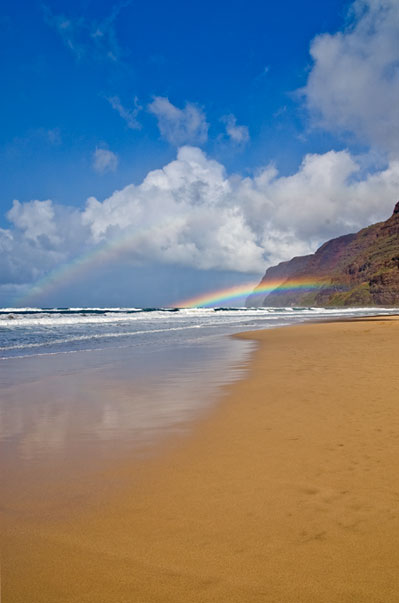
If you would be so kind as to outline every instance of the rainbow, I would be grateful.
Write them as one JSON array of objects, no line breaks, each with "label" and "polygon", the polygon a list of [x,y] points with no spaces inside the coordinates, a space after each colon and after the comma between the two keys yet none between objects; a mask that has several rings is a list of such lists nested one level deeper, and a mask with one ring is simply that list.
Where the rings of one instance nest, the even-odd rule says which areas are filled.
[{"label": "rainbow", "polygon": [[14,300],[15,306],[28,306],[33,303],[39,298],[43,298],[59,288],[72,284],[75,279],[83,276],[91,270],[109,263],[117,261],[119,257],[140,246],[140,242],[149,236],[157,237],[163,229],[176,224],[179,221],[176,219],[167,223],[135,232],[125,233],[93,248],[69,261],[58,266],[33,284],[25,293]]},{"label": "rainbow", "polygon": [[[28,306],[35,303],[39,298],[43,299],[58,288],[67,286],[93,269],[117,261],[121,255],[127,254],[140,244],[141,237],[158,236],[162,225],[150,228],[114,238],[58,266],[33,284],[28,291],[14,300],[12,305],[19,306]],[[295,279],[283,284],[279,281],[270,281],[263,286],[253,282],[242,285],[226,288],[200,295],[171,304],[170,307],[185,308],[208,307],[237,301],[241,298],[243,302],[249,297],[261,294],[266,295],[278,287],[280,291],[301,290],[307,291],[318,289],[326,282],[307,279]],[[173,226],[177,220],[172,220],[167,226]]]},{"label": "rainbow", "polygon": [[263,294],[266,295],[278,288],[281,292],[302,290],[305,292],[320,289],[327,282],[314,279],[305,278],[303,279],[294,279],[281,283],[281,281],[268,281],[267,284],[248,283],[243,285],[222,289],[187,299],[176,303],[174,307],[183,308],[187,308],[208,307],[242,299],[244,300],[251,296],[256,297]]},{"label": "rainbow", "polygon": [[101,248],[92,250],[73,259],[69,262],[64,263],[59,266],[34,283],[27,292],[15,300],[15,306],[28,305],[34,302],[38,298],[49,294],[61,286],[67,286],[76,278],[83,274],[92,267],[108,261],[107,252],[105,248]]}]

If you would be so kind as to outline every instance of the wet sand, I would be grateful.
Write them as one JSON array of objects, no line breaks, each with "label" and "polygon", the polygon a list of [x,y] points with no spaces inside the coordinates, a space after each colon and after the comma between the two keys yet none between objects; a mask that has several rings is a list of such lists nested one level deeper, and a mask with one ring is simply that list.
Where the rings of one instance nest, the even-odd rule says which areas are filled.
[{"label": "wet sand", "polygon": [[[36,513],[27,499],[15,514],[2,509],[2,603],[70,603],[223,602],[324,603],[391,603],[399,601],[399,319],[393,318],[304,325],[239,335],[259,342],[246,379],[227,387],[221,404],[196,424],[191,434],[160,448],[160,454],[141,463],[122,461],[98,475],[96,505],[86,505],[69,495],[67,505],[53,492]],[[112,492],[105,486],[110,476],[124,485]],[[79,484],[71,480],[63,488],[79,490]]]}]

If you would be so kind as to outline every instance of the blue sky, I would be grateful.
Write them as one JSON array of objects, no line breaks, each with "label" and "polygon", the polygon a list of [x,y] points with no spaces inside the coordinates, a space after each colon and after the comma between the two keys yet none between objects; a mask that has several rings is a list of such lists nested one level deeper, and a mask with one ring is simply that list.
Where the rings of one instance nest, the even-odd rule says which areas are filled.
[{"label": "blue sky", "polygon": [[[257,278],[269,264],[314,250],[323,240],[383,218],[394,202],[397,183],[397,115],[395,111],[398,89],[398,4],[393,0],[270,2],[259,1],[171,2],[2,2],[0,24],[2,93],[0,100],[1,239],[0,304],[8,304],[24,298],[39,279],[53,278],[54,286],[38,294],[35,303],[166,304],[180,297]],[[104,262],[88,260],[81,273],[91,277],[77,279],[66,291],[61,280],[68,263],[106,246],[119,250]]]}]

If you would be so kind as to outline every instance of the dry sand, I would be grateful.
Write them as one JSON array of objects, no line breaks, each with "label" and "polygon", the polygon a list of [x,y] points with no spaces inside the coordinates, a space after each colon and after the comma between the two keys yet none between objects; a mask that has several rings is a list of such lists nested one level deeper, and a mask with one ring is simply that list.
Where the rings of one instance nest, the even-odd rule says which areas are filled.
[{"label": "dry sand", "polygon": [[130,477],[130,484],[113,496],[106,496],[94,510],[70,506],[67,516],[44,518],[7,516],[3,531],[3,603],[103,603],[192,602],[386,603],[399,602],[399,319],[374,320],[304,325],[242,335],[260,342],[246,379],[227,388],[223,402],[194,427],[191,435],[163,451],[161,457],[144,463],[145,469],[124,463],[114,469],[114,476]]}]

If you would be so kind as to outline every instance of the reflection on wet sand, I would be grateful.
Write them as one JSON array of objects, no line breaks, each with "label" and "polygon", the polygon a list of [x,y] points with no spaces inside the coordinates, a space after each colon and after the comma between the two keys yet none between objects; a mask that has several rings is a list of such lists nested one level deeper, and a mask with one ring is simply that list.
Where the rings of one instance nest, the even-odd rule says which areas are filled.
[{"label": "reflection on wet sand", "polygon": [[[96,364],[85,370],[79,369],[76,355],[50,359],[53,364],[53,374],[49,376],[49,360],[43,362],[41,371],[36,359],[8,360],[9,382],[0,389],[0,467],[2,502],[9,510],[20,508],[20,503],[30,497],[32,504],[36,497],[40,508],[43,489],[57,489],[62,482],[64,489],[69,481],[86,481],[92,489],[95,472],[100,472],[114,460],[124,454],[134,454],[138,459],[155,451],[155,444],[169,434],[186,430],[189,421],[213,402],[220,386],[239,377],[245,360],[254,343],[218,338],[193,346],[181,346],[174,349],[131,351],[130,356],[124,351],[123,355],[116,352],[98,355]],[[18,382],[18,371],[24,371],[25,382],[13,385]],[[56,368],[61,361],[62,371]],[[32,363],[36,363],[36,369],[32,371]]]}]

